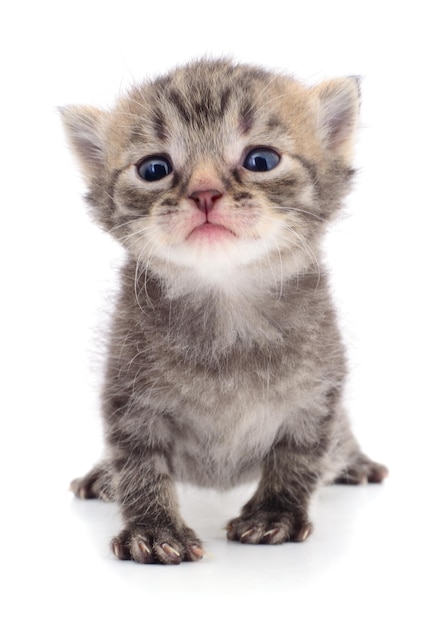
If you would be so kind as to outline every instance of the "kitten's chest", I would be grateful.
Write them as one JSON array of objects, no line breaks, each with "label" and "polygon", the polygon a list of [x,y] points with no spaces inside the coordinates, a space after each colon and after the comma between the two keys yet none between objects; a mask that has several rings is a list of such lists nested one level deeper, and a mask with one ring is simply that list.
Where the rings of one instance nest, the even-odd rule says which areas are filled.
[{"label": "kitten's chest", "polygon": [[[214,306],[210,304],[200,309],[183,306],[179,317],[171,315],[154,326],[149,326],[132,346],[124,358],[128,366],[119,367],[119,372],[126,371],[131,387],[147,406],[178,417],[186,424],[196,416],[207,433],[215,432],[214,438],[224,439],[230,432],[236,432],[238,438],[249,437],[250,424],[257,420],[273,424],[272,416],[287,413],[289,405],[304,406],[307,397],[317,396],[319,381],[328,378],[329,360],[325,355],[319,324],[313,315],[299,325],[282,323],[282,318],[276,320],[268,309],[267,315],[252,307],[232,307]],[[292,321],[293,310],[285,319]],[[225,431],[217,432],[220,423]],[[257,425],[251,429],[257,431]]]},{"label": "kitten's chest", "polygon": [[169,380],[161,385],[156,400],[151,392],[149,402],[159,402],[158,408],[170,416],[172,449],[170,457],[171,469],[176,478],[204,486],[227,488],[239,482],[255,478],[261,463],[275,442],[283,433],[291,431],[295,437],[304,440],[309,433],[304,422],[304,416],[318,410],[317,404],[324,391],[321,386],[328,383],[319,383],[306,368],[297,368],[283,352],[266,362],[265,356],[247,352],[241,358],[228,360],[218,369],[200,368],[169,369]]},{"label": "kitten's chest", "polygon": [[264,404],[258,404],[242,411],[232,410],[236,407],[220,407],[217,413],[196,416],[191,414],[182,416],[188,426],[181,439],[176,441],[171,459],[172,471],[177,479],[203,486],[228,488],[239,482],[254,479],[257,475],[262,460],[271,447],[282,423],[282,417],[276,407]]}]

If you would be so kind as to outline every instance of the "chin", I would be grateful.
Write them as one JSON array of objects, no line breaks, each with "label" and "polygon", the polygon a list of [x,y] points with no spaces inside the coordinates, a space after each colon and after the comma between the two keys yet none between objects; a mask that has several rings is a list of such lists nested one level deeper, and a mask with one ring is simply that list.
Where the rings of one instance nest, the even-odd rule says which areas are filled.
[{"label": "chin", "polygon": [[166,261],[179,267],[194,269],[197,274],[210,277],[237,270],[258,262],[270,252],[271,248],[270,242],[260,239],[245,239],[228,234],[224,236],[206,237],[199,234],[190,237],[182,243],[177,245],[158,250],[157,254]]}]

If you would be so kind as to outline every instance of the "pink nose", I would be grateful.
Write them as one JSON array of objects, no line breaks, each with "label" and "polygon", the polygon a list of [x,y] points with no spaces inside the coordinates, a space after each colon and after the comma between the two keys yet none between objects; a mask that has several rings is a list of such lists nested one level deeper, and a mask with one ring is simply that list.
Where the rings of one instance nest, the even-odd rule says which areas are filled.
[{"label": "pink nose", "polygon": [[216,202],[223,195],[221,191],[210,189],[212,190],[206,190],[196,191],[190,194],[190,198],[194,200],[198,208],[202,211],[208,213],[213,209]]}]

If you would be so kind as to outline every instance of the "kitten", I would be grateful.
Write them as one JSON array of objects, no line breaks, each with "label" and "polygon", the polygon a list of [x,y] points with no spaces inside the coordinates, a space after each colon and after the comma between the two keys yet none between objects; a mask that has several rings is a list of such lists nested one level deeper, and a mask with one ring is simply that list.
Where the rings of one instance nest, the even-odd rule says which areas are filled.
[{"label": "kitten", "polygon": [[341,401],[347,366],[324,268],[319,260],[320,240],[349,188],[353,171],[350,164],[359,106],[359,85],[355,77],[331,80],[309,88],[287,76],[223,60],[195,62],[133,89],[109,113],[81,105],[62,109],[64,125],[88,185],[87,201],[97,222],[126,248],[127,258],[121,273],[121,286],[110,337],[103,401],[107,458],[84,477],[72,482],[72,489],[78,497],[116,500],[124,521],[124,530],[111,541],[115,556],[143,563],[175,563],[203,558],[202,543],[180,516],[173,481],[188,481],[200,486],[224,489],[258,477],[257,491],[227,527],[228,539],[253,544],[304,541],[313,530],[307,510],[314,490],[324,482],[382,482],[388,471],[362,453],[352,434]]}]

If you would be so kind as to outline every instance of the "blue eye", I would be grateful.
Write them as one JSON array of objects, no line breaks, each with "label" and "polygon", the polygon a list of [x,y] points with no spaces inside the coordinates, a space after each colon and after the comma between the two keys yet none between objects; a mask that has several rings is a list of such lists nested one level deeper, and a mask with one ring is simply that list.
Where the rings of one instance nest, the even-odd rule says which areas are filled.
[{"label": "blue eye", "polygon": [[265,172],[274,169],[280,161],[280,156],[273,150],[269,148],[255,148],[248,153],[244,160],[243,167],[254,172]]},{"label": "blue eye", "polygon": [[172,171],[172,167],[169,161],[165,157],[157,156],[152,156],[144,159],[137,164],[137,172],[142,179],[148,182],[152,182],[160,180],[169,175]]}]

